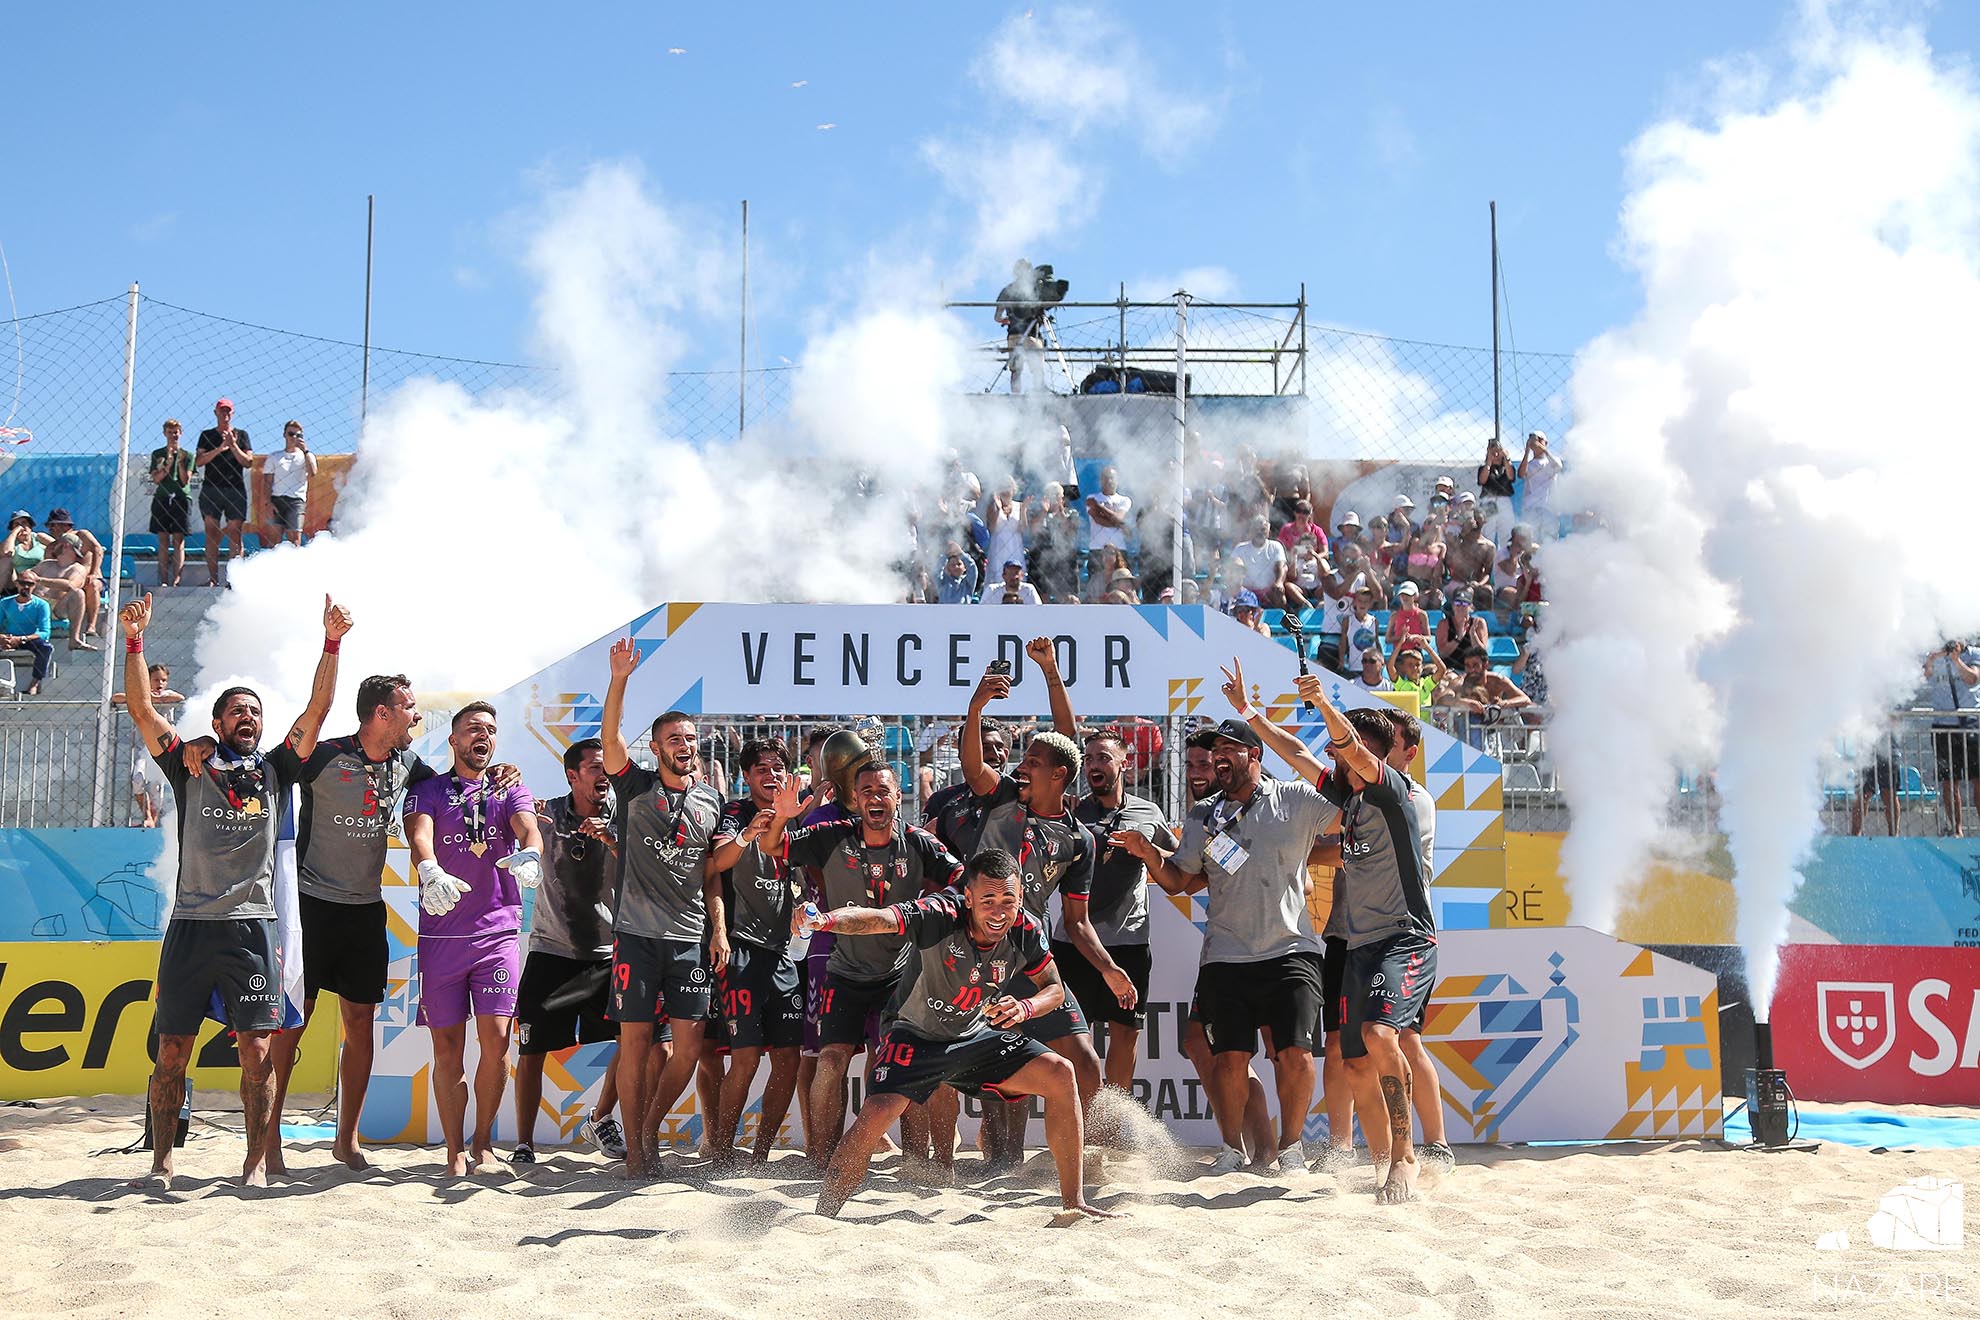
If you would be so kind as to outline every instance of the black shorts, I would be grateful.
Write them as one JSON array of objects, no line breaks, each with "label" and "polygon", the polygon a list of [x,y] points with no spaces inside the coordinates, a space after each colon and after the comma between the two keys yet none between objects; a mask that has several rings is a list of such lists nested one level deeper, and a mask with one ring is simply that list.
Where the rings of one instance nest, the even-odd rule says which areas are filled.
[{"label": "black shorts", "polygon": [[1256,1053],[1260,1028],[1270,1030],[1274,1051],[1290,1048],[1314,1049],[1320,1040],[1324,972],[1320,954],[1296,952],[1257,962],[1213,962],[1202,965],[1198,983],[1206,1036],[1213,1053]]},{"label": "black shorts", "polygon": [[705,950],[699,943],[626,933],[615,937],[609,1019],[619,1023],[653,1023],[663,1019],[671,1021],[700,1021],[710,1016],[711,982]]},{"label": "black shorts", "polygon": [[209,920],[171,919],[161,943],[156,988],[156,1029],[160,1036],[196,1036],[216,995],[226,1015],[226,1025],[235,1032],[270,1032],[279,1028],[284,1018],[280,942],[274,918]]},{"label": "black shorts", "polygon": [[718,1043],[725,1049],[796,1048],[803,1044],[805,1017],[804,989],[797,964],[779,951],[770,951],[739,940],[732,945],[728,966],[717,976],[715,986],[716,1020],[719,1025]]},{"label": "black shorts", "polygon": [[1436,977],[1437,947],[1434,939],[1412,932],[1400,932],[1378,942],[1348,949],[1345,976],[1346,1004],[1343,1017],[1342,1057],[1364,1057],[1367,1052],[1361,1031],[1366,1024],[1388,1026],[1400,1031],[1421,1029]]},{"label": "black shorts", "polygon": [[298,893],[304,968],[304,994],[307,1002],[327,991],[348,1002],[377,1005],[384,1000],[389,956],[386,909],[383,900],[360,904],[344,904]]},{"label": "black shorts", "polygon": [[1331,1035],[1341,1031],[1345,1016],[1344,977],[1347,960],[1347,946],[1344,937],[1325,937],[1323,960],[1323,1001],[1322,1022],[1325,1032]]},{"label": "black shorts", "polygon": [[1966,780],[1980,777],[1980,731],[1958,728],[1933,728],[1932,739],[1939,783],[1944,783],[1955,780]]},{"label": "black shorts", "polygon": [[518,982],[515,1037],[520,1055],[544,1054],[578,1045],[616,1040],[617,1028],[606,1016],[613,968],[610,959],[578,960],[551,953],[533,951],[528,954]]},{"label": "black shorts", "polygon": [[299,497],[270,496],[275,527],[283,531],[301,532],[303,528],[306,499]]},{"label": "black shorts", "polygon": [[222,522],[245,520],[247,511],[247,496],[244,488],[217,487],[210,480],[202,482],[198,500],[198,507],[203,517]]},{"label": "black shorts", "polygon": [[899,985],[899,975],[871,982],[848,979],[828,972],[822,991],[818,1035],[820,1046],[878,1044],[881,1036],[880,1020]]},{"label": "black shorts", "polygon": [[957,1041],[932,1041],[903,1026],[895,1025],[878,1047],[868,1093],[901,1095],[914,1104],[924,1104],[942,1084],[970,1094],[988,1093],[1000,1099],[1017,1099],[1022,1093],[1005,1094],[998,1087],[1030,1062],[1050,1052],[1043,1043],[1028,1035],[985,1027]]},{"label": "black shorts", "polygon": [[1089,1023],[1109,1022],[1142,1029],[1146,1021],[1145,1009],[1152,965],[1150,945],[1109,946],[1107,952],[1129,976],[1137,991],[1137,1003],[1134,1009],[1123,1009],[1099,972],[1076,946],[1068,942],[1053,941],[1050,948],[1070,999],[1076,1002]]},{"label": "black shorts", "polygon": [[185,493],[171,493],[161,492],[154,494],[150,508],[149,531],[155,535],[169,535],[182,536],[188,533],[190,522],[190,501]]}]

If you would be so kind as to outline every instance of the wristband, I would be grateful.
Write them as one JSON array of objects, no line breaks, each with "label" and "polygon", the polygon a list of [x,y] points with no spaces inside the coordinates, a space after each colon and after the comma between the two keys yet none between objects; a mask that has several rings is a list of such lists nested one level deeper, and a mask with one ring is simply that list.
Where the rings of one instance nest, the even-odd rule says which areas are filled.
[{"label": "wristband", "polygon": [[126,648],[128,654],[142,654],[143,650],[142,633],[133,636],[127,637]]},{"label": "wristband", "polygon": [[1029,998],[1024,998],[1017,1001],[1022,1013],[1020,1021],[1027,1021],[1031,1019],[1034,1013],[1032,1002]]},{"label": "wristband", "polygon": [[341,644],[341,639],[334,639],[326,637],[323,644],[323,653],[333,655],[339,652]]},{"label": "wristband", "polygon": [[820,923],[816,929],[820,931],[832,931],[836,925],[836,912],[828,911],[821,915]]}]

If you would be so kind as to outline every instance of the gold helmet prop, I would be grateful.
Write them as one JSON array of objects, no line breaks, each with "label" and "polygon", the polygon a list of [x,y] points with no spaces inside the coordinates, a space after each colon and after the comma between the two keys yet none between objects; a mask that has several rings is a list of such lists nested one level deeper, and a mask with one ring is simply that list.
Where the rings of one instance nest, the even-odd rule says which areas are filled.
[{"label": "gold helmet prop", "polygon": [[830,735],[822,746],[820,758],[824,776],[833,787],[840,803],[851,803],[855,796],[854,789],[858,773],[876,760],[874,748],[852,730],[842,729]]}]

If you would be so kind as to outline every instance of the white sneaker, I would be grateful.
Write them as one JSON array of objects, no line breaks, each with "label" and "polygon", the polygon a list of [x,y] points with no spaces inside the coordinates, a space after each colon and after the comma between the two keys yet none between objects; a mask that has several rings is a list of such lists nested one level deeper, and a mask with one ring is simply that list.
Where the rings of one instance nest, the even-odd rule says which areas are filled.
[{"label": "white sneaker", "polygon": [[578,1136],[591,1144],[609,1159],[622,1160],[626,1157],[626,1147],[622,1131],[617,1121],[609,1115],[599,1119],[588,1118],[581,1124]]},{"label": "white sneaker", "polygon": [[1321,1153],[1314,1159],[1312,1167],[1319,1173],[1336,1174],[1355,1165],[1358,1161],[1357,1152],[1352,1148],[1342,1148],[1330,1144],[1322,1148]]},{"label": "white sneaker", "polygon": [[1207,1169],[1213,1175],[1228,1174],[1242,1169],[1246,1163],[1246,1158],[1242,1151],[1226,1145]]},{"label": "white sneaker", "polygon": [[1279,1151],[1277,1163],[1278,1170],[1282,1173],[1303,1173],[1308,1171],[1308,1162],[1302,1142],[1296,1142]]}]

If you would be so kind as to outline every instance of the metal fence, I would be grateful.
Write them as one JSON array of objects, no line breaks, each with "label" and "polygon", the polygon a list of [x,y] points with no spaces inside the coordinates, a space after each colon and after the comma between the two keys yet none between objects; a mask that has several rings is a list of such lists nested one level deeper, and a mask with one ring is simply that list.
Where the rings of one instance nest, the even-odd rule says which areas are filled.
[{"label": "metal fence", "polygon": [[[1980,713],[1921,710],[1895,712],[1889,729],[1870,746],[1839,746],[1824,777],[1822,817],[1824,832],[1840,835],[1945,836],[1961,829],[1980,829]],[[1563,782],[1549,750],[1550,731],[1544,711],[1523,711],[1489,722],[1463,711],[1433,707],[1426,715],[1433,725],[1497,758],[1502,763],[1506,827],[1510,830],[1560,832],[1569,828],[1574,786]],[[1681,832],[1699,837],[1720,834],[1718,787],[1709,771],[1674,773],[1669,798],[1669,823]]]}]

